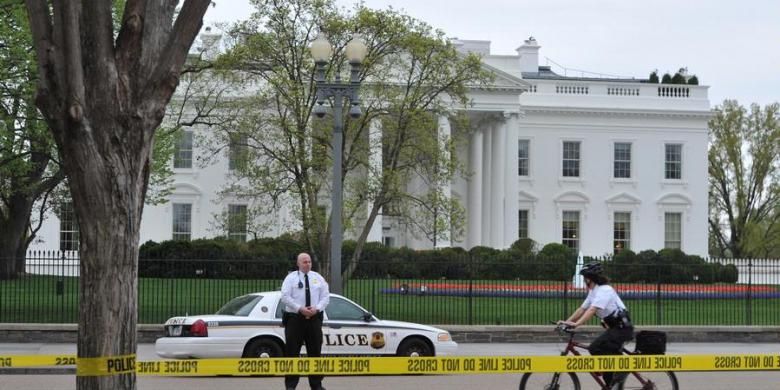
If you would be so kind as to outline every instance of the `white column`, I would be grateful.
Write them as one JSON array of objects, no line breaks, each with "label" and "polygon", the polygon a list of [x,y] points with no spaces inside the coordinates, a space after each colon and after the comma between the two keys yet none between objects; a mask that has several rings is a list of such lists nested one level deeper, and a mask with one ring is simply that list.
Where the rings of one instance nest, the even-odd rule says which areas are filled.
[{"label": "white column", "polygon": [[491,170],[490,174],[493,178],[491,181],[491,219],[490,223],[491,229],[491,246],[495,248],[505,248],[504,231],[505,207],[504,203],[505,199],[505,185],[506,147],[506,129],[503,124],[497,124],[494,133],[492,141],[493,157],[491,163]]},{"label": "white column", "polygon": [[468,248],[480,245],[482,237],[482,213],[483,155],[483,134],[481,129],[477,129],[471,136],[469,159],[469,170],[471,174],[468,185],[468,237],[467,244]]},{"label": "white column", "polygon": [[[382,132],[380,120],[372,120],[369,127],[369,166],[368,177],[370,188],[377,188],[380,183],[382,175]],[[382,233],[383,217],[381,213],[376,217],[372,225],[367,238],[367,242],[382,242],[383,238]],[[373,207],[373,201],[369,201],[367,207],[367,213],[369,213]]]},{"label": "white column", "polygon": [[482,183],[482,202],[481,213],[482,211],[481,225],[482,229],[481,240],[478,245],[490,246],[492,242],[490,222],[492,217],[491,204],[491,183],[492,175],[491,171],[492,167],[491,163],[492,155],[492,146],[493,130],[492,125],[488,125],[484,130],[483,143],[483,159],[482,164],[483,168]]},{"label": "white column", "polygon": [[519,228],[518,213],[519,208],[518,199],[519,186],[518,179],[518,147],[519,115],[517,112],[505,112],[504,115],[505,120],[504,125],[507,134],[506,149],[507,162],[504,182],[506,183],[505,200],[505,246],[507,247],[517,240],[518,228]]},{"label": "white column", "polygon": [[[442,152],[442,164],[446,164],[449,160],[450,156],[448,147],[451,139],[451,128],[449,118],[445,115],[440,115],[438,119],[438,136],[439,148]],[[441,183],[441,190],[444,197],[448,202],[452,195],[451,182],[449,179]],[[437,239],[436,247],[450,247],[452,242],[451,231],[447,231],[448,239]],[[439,168],[446,171],[450,168]]]}]

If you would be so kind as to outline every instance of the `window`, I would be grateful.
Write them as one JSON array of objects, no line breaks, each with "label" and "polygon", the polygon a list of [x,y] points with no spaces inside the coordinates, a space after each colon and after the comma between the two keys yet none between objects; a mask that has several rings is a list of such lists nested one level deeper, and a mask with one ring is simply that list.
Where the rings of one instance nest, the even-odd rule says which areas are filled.
[{"label": "window", "polygon": [[230,204],[228,207],[228,219],[227,223],[228,231],[228,237],[229,239],[241,242],[245,242],[247,237],[247,205]]},{"label": "window", "polygon": [[174,155],[174,168],[192,168],[193,146],[193,131],[183,131],[177,141],[175,146]]},{"label": "window", "polygon": [[614,143],[614,170],[613,172],[614,178],[631,178],[631,143]]},{"label": "window", "polygon": [[191,204],[185,204],[173,203],[173,240],[180,240],[189,241],[191,238],[191,220],[192,216],[191,212],[192,206]]},{"label": "window", "polygon": [[579,250],[580,226],[580,211],[563,211],[562,218],[562,243],[572,249]]},{"label": "window", "polygon": [[574,141],[567,141],[563,143],[563,150],[562,173],[563,177],[580,177],[580,142]]},{"label": "window", "polygon": [[518,220],[519,224],[518,235],[518,239],[525,238],[529,238],[528,225],[529,221],[528,220],[528,210],[519,210]]},{"label": "window", "polygon": [[529,154],[530,144],[529,140],[519,140],[518,149],[518,176],[529,176]]},{"label": "window", "polygon": [[625,249],[630,249],[631,221],[631,212],[614,212],[614,224],[613,243],[614,253],[619,253]]},{"label": "window", "polygon": [[682,144],[665,144],[665,179],[682,179]]},{"label": "window", "polygon": [[681,249],[681,232],[682,214],[677,212],[667,212],[665,215],[665,237],[664,248],[677,249]]},{"label": "window", "polygon": [[383,239],[383,245],[387,247],[394,247],[394,237],[388,236],[384,236]]},{"label": "window", "polygon": [[248,317],[251,312],[256,305],[263,297],[259,295],[244,295],[233,299],[227,303],[217,311],[216,315],[228,315]]},{"label": "window", "polygon": [[247,136],[240,134],[233,134],[230,136],[229,155],[229,170],[240,170],[245,169],[247,162]]},{"label": "window", "polygon": [[60,251],[75,251],[79,250],[79,229],[72,203],[71,201],[61,202],[59,209],[60,229]]},{"label": "window", "polygon": [[341,298],[331,296],[329,304],[325,309],[326,315],[330,321],[338,320],[363,321],[366,313],[364,310],[352,303]]}]

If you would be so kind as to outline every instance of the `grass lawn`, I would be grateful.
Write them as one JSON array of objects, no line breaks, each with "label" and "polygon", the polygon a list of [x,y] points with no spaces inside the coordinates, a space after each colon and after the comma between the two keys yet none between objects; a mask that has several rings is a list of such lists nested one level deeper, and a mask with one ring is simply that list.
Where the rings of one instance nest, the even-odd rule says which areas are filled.
[{"label": "grass lawn", "polygon": [[[345,294],[381,318],[432,324],[545,324],[549,321],[564,318],[580,304],[582,299],[578,297],[567,298],[454,297],[450,296],[384,294],[382,289],[398,286],[402,281],[397,280],[376,279],[372,280],[353,280],[347,284]],[[139,282],[139,323],[160,323],[175,315],[214,313],[227,300],[244,293],[278,289],[281,282],[276,280],[167,279],[141,278]],[[671,325],[780,325],[780,299],[752,299],[749,304],[745,299],[662,299],[626,300],[635,323],[642,325],[660,324]],[[77,322],[77,279],[30,275],[20,280],[0,281],[0,322],[67,323]],[[503,281],[499,283],[546,286],[562,283],[545,281]]]}]

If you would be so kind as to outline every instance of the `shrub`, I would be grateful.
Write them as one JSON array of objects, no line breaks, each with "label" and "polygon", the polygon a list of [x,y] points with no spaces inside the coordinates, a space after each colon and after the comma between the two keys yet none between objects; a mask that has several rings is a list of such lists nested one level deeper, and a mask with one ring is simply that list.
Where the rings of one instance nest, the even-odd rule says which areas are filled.
[{"label": "shrub", "polygon": [[665,73],[662,77],[662,79],[661,83],[664,84],[672,84],[672,77],[669,73]]},{"label": "shrub", "polygon": [[560,243],[548,243],[541,250],[536,258],[539,265],[537,272],[540,279],[551,280],[567,280],[573,276],[576,268],[577,256],[576,252],[572,249]]},{"label": "shrub", "polygon": [[735,264],[728,264],[722,266],[719,271],[719,281],[726,283],[736,283],[738,280],[738,270]]},{"label": "shrub", "polygon": [[640,263],[638,255],[629,249],[625,249],[614,255],[611,261],[606,263],[607,276],[613,281],[618,282],[638,282],[644,280],[644,267]]},{"label": "shrub", "polygon": [[649,76],[648,82],[651,83],[657,84],[659,83],[659,79],[657,71],[653,71]]},{"label": "shrub", "polygon": [[674,84],[686,84],[686,80],[684,76],[678,72],[679,73],[675,73],[671,80],[671,83]]},{"label": "shrub", "polygon": [[517,240],[510,246],[510,250],[514,254],[523,257],[532,256],[538,251],[537,244],[534,240],[528,238],[522,238]]}]

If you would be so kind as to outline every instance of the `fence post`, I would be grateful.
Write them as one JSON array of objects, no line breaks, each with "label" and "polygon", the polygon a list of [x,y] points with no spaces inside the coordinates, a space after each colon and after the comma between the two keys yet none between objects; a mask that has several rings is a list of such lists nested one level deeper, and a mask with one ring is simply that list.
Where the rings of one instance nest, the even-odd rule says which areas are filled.
[{"label": "fence post", "polygon": [[656,274],[657,278],[656,287],[656,294],[655,298],[656,308],[656,324],[661,325],[663,320],[662,318],[661,295],[661,279],[660,275],[661,267],[656,264]]},{"label": "fence post", "polygon": [[561,318],[568,318],[569,313],[568,306],[568,281],[564,280],[563,298],[564,302],[563,309],[563,314]]},{"label": "fence post", "polygon": [[60,296],[64,296],[64,278],[65,268],[66,256],[64,250],[60,255],[61,264],[60,271],[57,282],[56,287],[56,294]]},{"label": "fence post", "polygon": [[377,295],[375,283],[376,283],[376,278],[371,278],[371,311],[374,315],[376,312],[376,295]]},{"label": "fence post", "polygon": [[473,326],[473,280],[474,276],[473,271],[473,259],[472,255],[468,255],[469,263],[469,283],[468,306],[468,324]]},{"label": "fence post", "polygon": [[748,261],[748,285],[746,297],[746,320],[748,326],[752,325],[752,285],[753,263],[751,257]]}]

